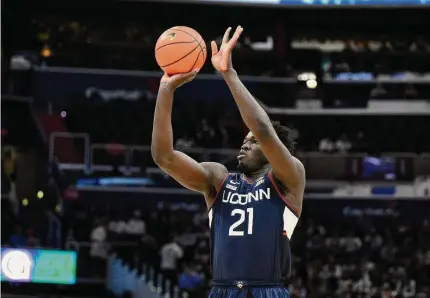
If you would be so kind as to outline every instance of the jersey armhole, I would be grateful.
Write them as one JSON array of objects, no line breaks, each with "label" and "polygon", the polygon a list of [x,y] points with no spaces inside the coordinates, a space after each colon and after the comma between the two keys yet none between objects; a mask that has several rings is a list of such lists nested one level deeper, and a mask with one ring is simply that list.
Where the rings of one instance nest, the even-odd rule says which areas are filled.
[{"label": "jersey armhole", "polygon": [[280,190],[275,180],[271,171],[268,172],[268,177],[271,183],[278,194],[287,206],[293,213],[295,215],[296,215],[298,219],[300,216],[300,212],[295,208],[291,205],[291,204],[285,197]]},{"label": "jersey armhole", "polygon": [[209,213],[216,200],[227,179],[229,176],[229,174],[227,174],[223,181],[220,183],[219,187],[216,191],[216,193],[211,204],[208,207],[208,211]]}]

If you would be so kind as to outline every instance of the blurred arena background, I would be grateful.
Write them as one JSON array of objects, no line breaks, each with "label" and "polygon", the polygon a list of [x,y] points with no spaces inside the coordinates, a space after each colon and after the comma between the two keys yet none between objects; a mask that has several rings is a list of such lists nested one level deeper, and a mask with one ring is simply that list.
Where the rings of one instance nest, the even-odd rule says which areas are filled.
[{"label": "blurred arena background", "polygon": [[[430,13],[425,0],[292,0],[228,1],[196,0],[179,3],[175,1],[54,1],[4,0],[2,4],[2,98],[1,126],[2,148],[1,216],[2,296],[9,298],[50,297],[121,297],[152,298],[166,296],[204,298],[210,285],[208,228],[204,202],[200,196],[185,190],[155,167],[149,150],[153,113],[160,76],[154,57],[153,48],[158,37],[165,29],[175,25],[186,25],[197,29],[206,41],[219,40],[227,26],[243,25],[245,33],[234,53],[234,65],[247,86],[273,118],[292,128],[299,146],[297,154],[307,169],[307,183],[303,214],[292,240],[293,273],[288,285],[293,298],[430,297]],[[239,146],[246,132],[228,89],[208,61],[197,79],[177,92],[173,118],[176,146],[200,161],[221,161],[234,171]],[[176,263],[169,260],[166,251],[175,251]]]}]

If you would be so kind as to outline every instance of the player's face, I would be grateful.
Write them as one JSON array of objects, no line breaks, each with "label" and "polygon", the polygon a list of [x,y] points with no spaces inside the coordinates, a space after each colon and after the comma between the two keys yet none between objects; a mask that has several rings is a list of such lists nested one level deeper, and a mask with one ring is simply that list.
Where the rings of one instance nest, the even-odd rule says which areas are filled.
[{"label": "player's face", "polygon": [[255,172],[262,168],[263,165],[267,163],[267,160],[264,155],[257,140],[250,131],[245,138],[237,159],[238,159],[239,163],[237,167],[239,171],[245,174],[250,174]]}]

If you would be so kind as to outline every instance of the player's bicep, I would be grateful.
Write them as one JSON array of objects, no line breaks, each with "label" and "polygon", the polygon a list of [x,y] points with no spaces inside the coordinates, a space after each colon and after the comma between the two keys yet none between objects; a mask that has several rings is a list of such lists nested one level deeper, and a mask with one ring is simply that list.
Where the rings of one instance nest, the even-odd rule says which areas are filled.
[{"label": "player's bicep", "polygon": [[172,157],[167,164],[159,164],[160,168],[170,176],[182,185],[188,189],[206,194],[212,186],[211,179],[211,173],[207,170],[200,164],[196,161],[187,155],[179,151],[175,151]]},{"label": "player's bicep", "polygon": [[159,164],[160,168],[182,185],[191,190],[199,192],[205,195],[210,195],[214,187],[214,185],[219,180],[218,177],[226,172],[227,172],[226,168],[220,164],[214,163],[199,163],[187,155],[179,151],[174,151],[173,157],[171,159],[167,164]]}]

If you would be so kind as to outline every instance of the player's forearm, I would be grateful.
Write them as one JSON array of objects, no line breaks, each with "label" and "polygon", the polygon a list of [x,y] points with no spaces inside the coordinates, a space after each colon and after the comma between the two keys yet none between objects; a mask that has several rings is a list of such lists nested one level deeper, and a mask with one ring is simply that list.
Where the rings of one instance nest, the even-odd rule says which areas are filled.
[{"label": "player's forearm", "polygon": [[157,164],[163,163],[167,163],[174,153],[173,144],[173,133],[171,121],[171,116],[173,103],[174,91],[169,88],[165,83],[161,83],[157,99],[154,115],[151,149],[152,157]]},{"label": "player's forearm", "polygon": [[270,118],[254,97],[252,95],[243,84],[234,70],[231,71],[223,76],[233,96],[238,107],[243,120],[249,129],[258,137],[259,133],[266,132],[270,129],[271,125]]}]

